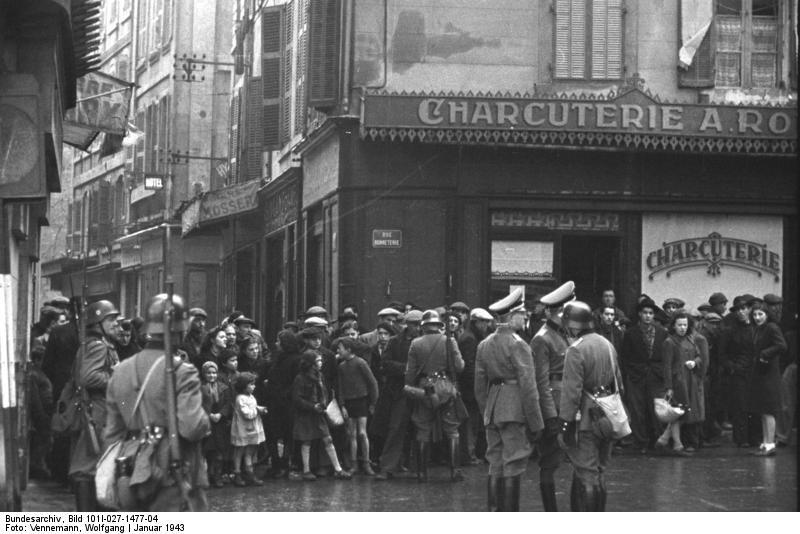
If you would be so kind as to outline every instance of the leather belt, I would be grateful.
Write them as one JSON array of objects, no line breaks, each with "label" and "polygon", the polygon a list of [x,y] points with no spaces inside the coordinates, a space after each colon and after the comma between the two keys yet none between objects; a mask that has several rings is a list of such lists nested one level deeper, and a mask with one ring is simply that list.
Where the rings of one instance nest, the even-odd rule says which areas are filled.
[{"label": "leather belt", "polygon": [[516,385],[519,383],[517,379],[505,379],[497,378],[490,381],[490,385],[499,385],[503,384],[510,385]]},{"label": "leather belt", "polygon": [[552,381],[562,381],[563,379],[563,373],[553,373],[549,375],[549,380]]}]

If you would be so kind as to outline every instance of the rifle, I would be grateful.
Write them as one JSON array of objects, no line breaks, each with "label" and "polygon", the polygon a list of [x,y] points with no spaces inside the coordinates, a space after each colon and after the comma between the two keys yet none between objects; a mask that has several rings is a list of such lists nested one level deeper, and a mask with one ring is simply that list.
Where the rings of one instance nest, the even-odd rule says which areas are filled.
[{"label": "rifle", "polygon": [[[82,361],[86,353],[88,340],[86,336],[88,283],[87,278],[88,236],[87,237],[87,244],[83,252],[83,266],[82,270],[83,280],[81,291],[80,308],[80,313],[78,317],[78,329],[79,349],[78,354]],[[84,409],[81,411],[83,419],[83,423],[87,433],[92,451],[95,456],[99,456],[102,451],[95,423],[91,416],[92,408],[91,401],[85,388],[80,382],[80,375],[73,378],[76,384],[80,384],[80,393]],[[81,364],[75,367],[80,374]]]},{"label": "rifle", "polygon": [[171,328],[173,309],[173,284],[170,280],[166,282],[167,295],[163,320],[164,330],[165,372],[166,407],[167,411],[167,425],[170,455],[170,471],[179,489],[182,501],[188,511],[195,511],[193,504],[189,496],[190,485],[184,476],[179,434],[178,428],[177,395],[175,368],[171,335]]}]

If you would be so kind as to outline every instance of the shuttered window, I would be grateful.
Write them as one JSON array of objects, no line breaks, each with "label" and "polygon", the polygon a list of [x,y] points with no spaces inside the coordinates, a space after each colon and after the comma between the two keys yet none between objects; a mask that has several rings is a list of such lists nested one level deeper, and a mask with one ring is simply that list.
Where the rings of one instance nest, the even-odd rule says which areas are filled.
[{"label": "shuttered window", "polygon": [[262,78],[257,77],[249,80],[247,86],[246,100],[247,100],[245,123],[247,133],[246,140],[246,156],[245,161],[247,169],[246,180],[260,179],[262,176],[262,153],[264,149],[264,132],[263,115],[262,92]]},{"label": "shuttered window", "polygon": [[340,31],[339,16],[340,0],[309,0],[309,32],[307,77],[308,105],[316,108],[325,110],[334,106],[338,97],[339,81],[339,53]]},{"label": "shuttered window", "polygon": [[623,9],[622,0],[555,0],[555,63],[554,74],[557,79],[584,79],[601,80],[622,78],[624,73],[623,62]]},{"label": "shuttered window", "polygon": [[264,147],[268,150],[280,149],[281,113],[280,115],[283,88],[282,71],[283,59],[284,27],[285,19],[284,6],[277,6],[262,9],[262,87],[263,107],[262,114]]},{"label": "shuttered window", "polygon": [[286,143],[291,139],[292,133],[292,114],[293,110],[292,101],[293,69],[293,55],[294,47],[293,43],[294,33],[294,1],[290,1],[286,3],[285,16],[285,34],[283,55],[282,92],[281,119],[281,129],[280,131],[281,143]]},{"label": "shuttered window", "polygon": [[306,75],[307,53],[308,29],[308,0],[297,0],[298,5],[297,24],[297,48],[296,59],[297,63],[295,76],[296,80],[295,87],[294,134],[300,134],[304,133],[306,122]]},{"label": "shuttered window", "polygon": [[230,170],[229,183],[236,183],[239,179],[238,175],[239,171],[239,135],[240,113],[241,89],[236,89],[233,96],[230,106],[230,129],[231,133],[229,139],[229,156]]},{"label": "shuttered window", "polygon": [[148,0],[138,0],[137,7],[137,43],[136,47],[137,57],[137,61],[141,61],[145,59],[145,56],[147,44],[147,37],[148,17],[147,12]]},{"label": "shuttered window", "polygon": [[98,212],[97,217],[97,229],[96,231],[97,245],[102,246],[110,243],[111,237],[111,233],[114,223],[112,188],[111,184],[105,181],[100,181],[97,193],[98,199],[97,208]]}]

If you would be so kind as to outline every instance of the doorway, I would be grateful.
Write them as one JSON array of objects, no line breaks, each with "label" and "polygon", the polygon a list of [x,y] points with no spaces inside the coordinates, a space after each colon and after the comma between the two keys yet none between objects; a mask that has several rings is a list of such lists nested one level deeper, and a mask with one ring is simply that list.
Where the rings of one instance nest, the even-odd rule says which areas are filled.
[{"label": "doorway", "polygon": [[620,251],[620,238],[607,236],[587,235],[571,235],[564,233],[561,238],[560,271],[560,281],[572,280],[575,284],[577,299],[586,302],[593,308],[600,304],[602,292],[606,289],[613,289],[619,293]]}]

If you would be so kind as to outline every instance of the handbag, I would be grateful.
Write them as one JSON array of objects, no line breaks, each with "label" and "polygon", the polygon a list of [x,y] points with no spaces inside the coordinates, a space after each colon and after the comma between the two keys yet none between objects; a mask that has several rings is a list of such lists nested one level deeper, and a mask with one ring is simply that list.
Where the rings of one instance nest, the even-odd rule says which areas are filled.
[{"label": "handbag", "polygon": [[[613,354],[609,349],[609,357],[610,357],[614,374],[614,392],[608,395],[592,394],[585,390],[584,393],[592,402],[595,406],[601,410],[604,417],[598,422],[595,429],[603,438],[616,440],[624,438],[632,433],[628,419],[628,415],[621,398],[617,377],[617,372],[615,359]],[[606,339],[606,342],[610,348],[610,344]],[[605,419],[608,421],[601,421]]]},{"label": "handbag", "polygon": [[654,398],[654,408],[657,418],[661,423],[668,424],[677,420],[684,415],[685,410],[679,406],[672,406],[668,400],[664,398]]},{"label": "handbag", "polygon": [[[130,480],[139,451],[148,441],[138,436],[127,439],[119,440],[111,444],[102,455],[96,466],[95,485],[97,500],[102,507],[113,510],[134,509],[136,502],[133,492],[130,487]],[[136,417],[146,387],[161,357],[152,364],[138,393],[132,412],[131,421]],[[148,434],[148,430],[146,426],[142,433]]]},{"label": "handbag", "polygon": [[325,415],[328,422],[331,426],[336,427],[340,426],[344,424],[344,418],[339,403],[334,396],[328,404],[325,410]]}]

